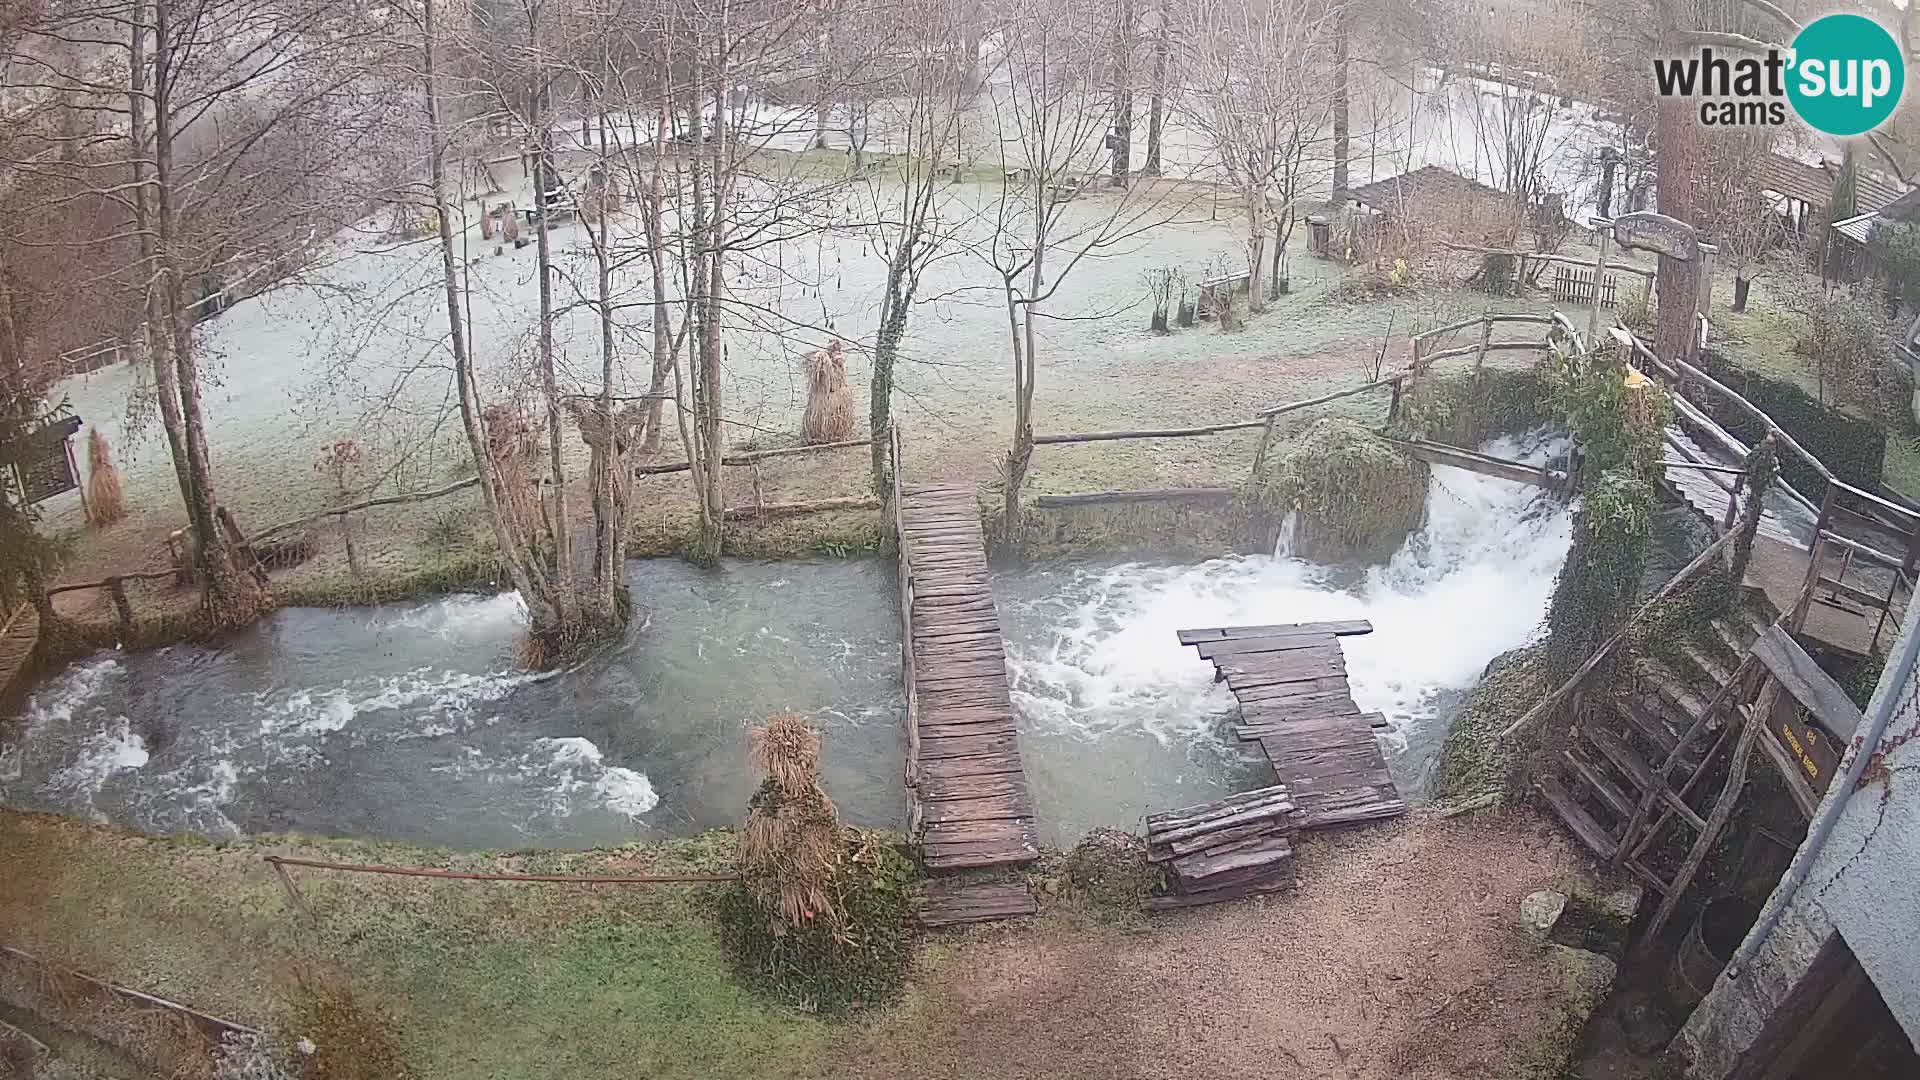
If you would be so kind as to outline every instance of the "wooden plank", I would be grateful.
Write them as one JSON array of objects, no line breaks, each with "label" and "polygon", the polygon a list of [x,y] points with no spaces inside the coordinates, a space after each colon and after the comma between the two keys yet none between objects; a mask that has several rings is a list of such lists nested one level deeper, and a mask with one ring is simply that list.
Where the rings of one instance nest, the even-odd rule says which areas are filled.
[{"label": "wooden plank", "polygon": [[1034,814],[1030,798],[1023,792],[1017,794],[986,796],[968,799],[928,801],[922,821],[929,825],[1009,819],[1031,819]]},{"label": "wooden plank", "polygon": [[1005,754],[1017,754],[1018,744],[1017,737],[1012,734],[998,734],[994,735],[944,737],[922,740],[921,755],[923,760]]},{"label": "wooden plank", "polygon": [[1340,803],[1314,809],[1303,819],[1302,831],[1327,831],[1387,820],[1405,815],[1408,809],[1404,801],[1396,798],[1382,798],[1377,793],[1371,801],[1354,801],[1350,803]]},{"label": "wooden plank", "polygon": [[1289,799],[1253,804],[1222,817],[1167,829],[1152,835],[1149,842],[1164,845],[1172,844],[1181,840],[1256,821],[1279,821],[1289,817],[1295,812],[1295,803]]},{"label": "wooden plank", "polygon": [[1328,634],[1344,636],[1372,633],[1371,623],[1365,620],[1343,620],[1300,624],[1272,624],[1248,626],[1187,629],[1176,631],[1181,645],[1193,645],[1202,641],[1236,637],[1276,637],[1302,634],[1315,636]]},{"label": "wooden plank", "polygon": [[1282,819],[1258,821],[1162,845],[1149,844],[1148,861],[1162,863],[1183,855],[1210,850],[1255,837],[1278,835],[1289,835],[1297,831],[1297,813]]},{"label": "wooden plank", "polygon": [[1230,688],[1237,691],[1285,683],[1292,683],[1344,674],[1344,662],[1337,652],[1302,651],[1276,654],[1254,654],[1260,658],[1277,657],[1286,659],[1252,664],[1253,656],[1235,656],[1218,664],[1218,669],[1225,677]]},{"label": "wooden plank", "polygon": [[972,723],[938,724],[921,722],[918,727],[922,739],[990,735],[1017,735],[1017,728],[1012,720],[981,720]]},{"label": "wooden plank", "polygon": [[1013,819],[979,821],[952,821],[929,824],[921,833],[926,844],[1035,844],[1032,823]]},{"label": "wooden plank", "polygon": [[1801,763],[1774,737],[1762,737],[1757,740],[1759,746],[1766,753],[1777,769],[1797,808],[1804,817],[1811,819],[1820,801],[1820,794],[1813,790],[1801,769]]},{"label": "wooden plank", "polygon": [[1632,697],[1624,696],[1615,699],[1616,708],[1622,719],[1649,741],[1663,754],[1671,752],[1678,743],[1678,738],[1663,720]]},{"label": "wooden plank", "polygon": [[1564,758],[1584,785],[1623,823],[1633,816],[1635,803],[1595,765],[1570,749],[1563,752]]},{"label": "wooden plank", "polygon": [[1175,859],[1171,864],[1173,871],[1182,881],[1183,885],[1212,876],[1255,868],[1270,868],[1278,863],[1293,859],[1293,848],[1284,835],[1250,838]]},{"label": "wooden plank", "polygon": [[[1024,775],[1015,764],[1011,771],[975,775],[937,776],[923,776],[918,787],[921,798],[929,803],[951,800],[964,800],[1026,793],[1027,787]],[[958,759],[963,760],[985,760],[981,759]]]},{"label": "wooden plank", "polygon": [[1770,625],[1753,643],[1752,652],[1787,692],[1806,709],[1819,726],[1844,746],[1851,743],[1862,715],[1843,691],[1798,645],[1780,626]]},{"label": "wooden plank", "polygon": [[1549,806],[1575,836],[1599,858],[1611,860],[1618,846],[1614,839],[1552,776],[1542,776],[1536,782],[1536,789],[1542,794]]},{"label": "wooden plank", "polygon": [[1250,638],[1231,638],[1198,642],[1195,647],[1201,659],[1211,659],[1240,654],[1255,654],[1290,651],[1309,648],[1336,647],[1338,639],[1330,634],[1303,635]]},{"label": "wooden plank", "polygon": [[1145,820],[1149,833],[1163,826],[1187,824],[1219,816],[1236,808],[1255,803],[1266,801],[1287,794],[1284,785],[1273,785],[1230,795],[1220,799],[1147,815]]},{"label": "wooden plank", "polygon": [[933,882],[929,887],[917,919],[921,925],[931,928],[981,922],[1030,915],[1038,911],[1035,899],[1023,883],[993,883],[946,880]]},{"label": "wooden plank", "polygon": [[1609,732],[1602,729],[1588,729],[1583,732],[1588,739],[1603,755],[1626,775],[1641,793],[1652,792],[1696,829],[1703,828],[1706,824],[1690,806],[1662,780],[1657,777],[1649,765],[1636,753]]},{"label": "wooden plank", "polygon": [[1017,754],[1000,753],[923,761],[920,767],[920,781],[923,786],[943,781],[952,781],[960,778],[1005,775],[1020,777],[1024,785],[1024,776],[1022,762]]}]

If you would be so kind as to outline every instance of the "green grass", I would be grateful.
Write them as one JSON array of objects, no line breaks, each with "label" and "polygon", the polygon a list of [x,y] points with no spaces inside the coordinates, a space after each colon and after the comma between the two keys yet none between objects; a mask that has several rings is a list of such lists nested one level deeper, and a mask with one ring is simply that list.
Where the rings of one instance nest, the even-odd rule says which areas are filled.
[{"label": "green grass", "polygon": [[1920,441],[1890,432],[1887,439],[1882,478],[1885,485],[1910,498],[1920,499]]},{"label": "green grass", "polygon": [[711,865],[729,845],[713,835],[649,848],[522,857],[448,853],[389,844],[261,839],[233,845],[142,839],[53,818],[0,811],[0,849],[9,852],[9,873],[0,884],[0,939],[53,959],[247,1023],[277,1027],[314,979],[348,990],[356,1003],[388,1023],[416,1076],[433,1078],[776,1077],[808,1073],[826,1050],[827,1024],[753,995],[736,982],[716,934],[707,886],[587,887],[432,881],[294,870],[313,920],[301,920],[260,856],[265,849],[335,860],[573,872]]}]

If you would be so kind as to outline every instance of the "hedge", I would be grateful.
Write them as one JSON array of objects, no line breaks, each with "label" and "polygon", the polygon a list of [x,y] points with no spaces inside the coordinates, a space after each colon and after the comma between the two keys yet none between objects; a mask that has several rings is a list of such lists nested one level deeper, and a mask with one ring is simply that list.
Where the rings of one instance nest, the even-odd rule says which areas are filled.
[{"label": "hedge", "polygon": [[[1877,425],[1821,403],[1797,384],[1757,374],[1714,352],[1702,350],[1696,363],[1701,369],[1761,409],[1844,482],[1868,491],[1877,491],[1881,482],[1886,445],[1886,433]],[[1764,426],[1710,390],[1698,402],[1718,423],[1750,446],[1756,444],[1766,432]],[[1815,501],[1822,497],[1826,486],[1816,471],[1794,454],[1780,456],[1780,474],[1795,488]]]}]

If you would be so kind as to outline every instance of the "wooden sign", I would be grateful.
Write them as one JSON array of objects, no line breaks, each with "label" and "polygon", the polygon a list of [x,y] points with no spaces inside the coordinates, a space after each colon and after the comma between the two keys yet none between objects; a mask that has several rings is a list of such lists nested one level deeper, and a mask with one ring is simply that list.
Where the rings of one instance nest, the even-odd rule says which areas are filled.
[{"label": "wooden sign", "polygon": [[67,441],[81,426],[80,418],[70,416],[55,421],[26,437],[21,458],[10,463],[13,483],[27,505],[31,505],[79,487],[78,472]]},{"label": "wooden sign", "polygon": [[1699,255],[1699,247],[1696,232],[1691,226],[1677,219],[1652,211],[1641,211],[1621,216],[1613,221],[1613,237],[1622,247],[1649,250],[1683,261],[1691,261]]},{"label": "wooden sign", "polygon": [[1839,756],[1824,734],[1803,721],[1800,710],[1787,703],[1788,707],[1774,709],[1770,732],[1787,750],[1789,759],[1798,764],[1806,781],[1816,794],[1824,792],[1837,767]]}]

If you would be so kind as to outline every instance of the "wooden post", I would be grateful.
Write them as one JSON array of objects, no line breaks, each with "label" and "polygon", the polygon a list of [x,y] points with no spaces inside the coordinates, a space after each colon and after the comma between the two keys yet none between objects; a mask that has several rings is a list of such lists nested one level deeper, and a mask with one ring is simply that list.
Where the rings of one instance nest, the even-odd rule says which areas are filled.
[{"label": "wooden post", "polygon": [[277,877],[287,894],[294,908],[302,918],[312,920],[311,912],[285,867],[276,859],[270,859]]},{"label": "wooden post", "polygon": [[1402,401],[1402,377],[1396,376],[1391,381],[1391,397],[1388,420],[1390,425],[1396,424],[1399,419]]},{"label": "wooden post", "polygon": [[1592,348],[1597,347],[1599,329],[1600,293],[1605,276],[1612,237],[1612,224],[1610,220],[1594,219],[1594,225],[1599,231],[1598,253],[1595,261],[1593,302],[1588,322],[1586,347]]},{"label": "wooden post", "polygon": [[1803,629],[1820,574],[1820,568],[1826,545],[1825,532],[1832,510],[1837,489],[1829,483],[1816,519],[1814,542],[1811,547],[1807,572],[1803,579],[1802,590],[1786,624],[1788,631],[1797,633]]},{"label": "wooden post", "polygon": [[130,635],[133,629],[134,617],[122,577],[112,576],[106,579],[106,586],[114,607],[118,623],[123,635]]},{"label": "wooden post", "polygon": [[1735,475],[1729,494],[1729,504],[1722,525],[1723,532],[1730,530],[1733,526],[1740,503],[1740,494],[1743,488],[1745,477],[1743,473]]},{"label": "wooden post", "polygon": [[73,446],[73,436],[69,435],[63,442],[63,448],[70,473],[75,479],[83,510],[83,520],[91,521],[91,515],[88,491],[88,477],[81,475]]},{"label": "wooden post", "polygon": [[[1257,445],[1256,452],[1250,472],[1249,486],[1257,482],[1274,435],[1278,414],[1268,416]],[[1395,402],[1396,406],[1398,399],[1396,392]],[[1389,419],[1391,422],[1392,416],[1391,410]]]},{"label": "wooden post", "polygon": [[1647,943],[1656,941],[1677,907],[1704,859],[1723,830],[1742,795],[1757,733],[1767,724],[1780,691],[1778,681],[1769,677],[1744,725],[1730,763],[1726,781],[1705,823],[1641,940]]}]

